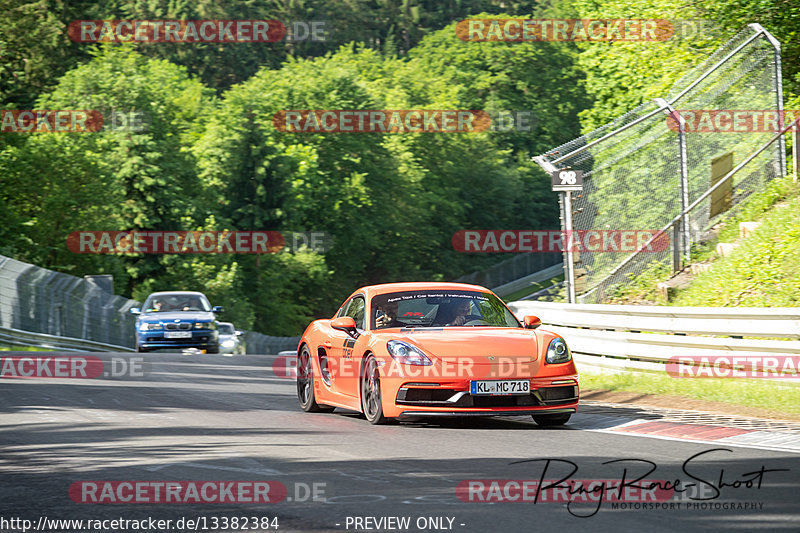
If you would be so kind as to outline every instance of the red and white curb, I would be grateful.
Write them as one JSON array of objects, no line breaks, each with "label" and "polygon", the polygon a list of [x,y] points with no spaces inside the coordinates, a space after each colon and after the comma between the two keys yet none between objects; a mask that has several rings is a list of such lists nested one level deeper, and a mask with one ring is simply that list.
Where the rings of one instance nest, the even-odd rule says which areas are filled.
[{"label": "red and white curb", "polygon": [[587,415],[569,426],[579,429],[615,434],[624,434],[633,436],[700,443],[709,443],[794,453],[800,453],[800,432],[784,431],[771,431],[710,424],[692,424],[680,422],[645,419],[630,419],[602,416]]}]

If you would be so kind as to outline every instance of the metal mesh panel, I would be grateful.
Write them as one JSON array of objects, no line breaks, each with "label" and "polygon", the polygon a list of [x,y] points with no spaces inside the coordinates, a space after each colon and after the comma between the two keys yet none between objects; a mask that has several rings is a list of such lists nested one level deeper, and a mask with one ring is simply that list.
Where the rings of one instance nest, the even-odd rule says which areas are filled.
[{"label": "metal mesh panel", "polygon": [[123,346],[134,347],[134,326],[135,318],[127,311],[139,303],[106,292],[92,281],[56,272],[0,256],[0,326],[34,332],[66,337],[79,338]]},{"label": "metal mesh panel", "polygon": [[562,261],[561,253],[538,252],[520,254],[496,264],[484,270],[475,272],[462,276],[454,281],[458,282],[475,284],[494,289],[505,284],[555,265]]},{"label": "metal mesh panel", "polygon": [[296,351],[301,337],[273,337],[254,332],[246,332],[245,339],[247,353],[270,354],[277,354],[282,351],[287,351],[289,350]]},{"label": "metal mesh panel", "polygon": [[[778,110],[782,99],[780,79],[780,55],[771,36],[758,25],[750,25],[735,36],[706,60],[689,71],[675,84],[662,101],[647,102],[610,123],[554,149],[542,156],[543,161],[560,169],[570,168],[584,171],[584,190],[573,197],[573,229],[578,230],[656,230],[662,228],[711,187],[711,159],[733,153],[733,165],[740,163],[770,139],[775,131],[724,132],[702,132],[691,129],[696,123],[689,121],[685,135],[688,202],[682,199],[680,138],[676,127],[667,125],[669,106],[676,110]],[[701,240],[713,224],[734,212],[739,204],[753,192],[763,187],[766,181],[785,173],[782,142],[777,142],[731,178],[731,202],[728,208],[711,216],[712,197],[707,198],[687,215],[686,239]],[[635,255],[609,251],[581,252],[576,268],[586,268],[586,283],[578,300],[585,303],[601,301],[610,289],[641,273],[654,262],[670,261],[671,251],[645,252]]]},{"label": "metal mesh panel", "polygon": [[[10,328],[65,337],[85,339],[120,346],[135,347],[135,316],[129,313],[130,308],[141,306],[140,302],[108,293],[93,281],[53,271],[22,262],[0,255],[0,327]],[[247,331],[247,353],[276,354],[281,350],[296,349],[300,337],[273,337]]]}]

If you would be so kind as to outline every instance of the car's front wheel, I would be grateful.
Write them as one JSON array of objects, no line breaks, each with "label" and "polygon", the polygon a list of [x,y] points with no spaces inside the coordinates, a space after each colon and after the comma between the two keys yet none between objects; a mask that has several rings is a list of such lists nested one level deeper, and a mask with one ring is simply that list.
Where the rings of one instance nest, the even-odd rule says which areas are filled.
[{"label": "car's front wheel", "polygon": [[372,424],[383,424],[387,422],[387,418],[383,416],[379,370],[377,362],[374,356],[370,355],[366,360],[362,371],[360,392],[362,411],[367,419]]},{"label": "car's front wheel", "polygon": [[310,351],[307,346],[304,345],[298,358],[297,365],[297,389],[298,399],[302,409],[307,412],[332,412],[335,407],[324,406],[317,404],[315,400],[314,387],[313,370]]},{"label": "car's front wheel", "polygon": [[567,423],[571,417],[571,413],[563,413],[561,414],[539,415],[532,415],[533,420],[535,421],[537,425],[545,427],[561,426]]}]

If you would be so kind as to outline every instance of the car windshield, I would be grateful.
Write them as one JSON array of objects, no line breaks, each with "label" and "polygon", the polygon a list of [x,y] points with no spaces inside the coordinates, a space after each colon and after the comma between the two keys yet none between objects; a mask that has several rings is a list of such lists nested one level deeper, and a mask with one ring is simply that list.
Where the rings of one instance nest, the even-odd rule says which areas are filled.
[{"label": "car windshield", "polygon": [[390,293],[378,295],[372,298],[371,329],[383,329],[393,327],[435,327],[458,326],[522,327],[518,320],[494,294],[476,291],[460,290],[423,290]]},{"label": "car windshield", "polygon": [[144,304],[143,311],[149,313],[159,312],[194,311],[210,311],[211,307],[208,301],[204,295],[181,293],[161,293],[163,294],[150,295]]},{"label": "car windshield", "polygon": [[234,330],[233,326],[224,324],[219,324],[218,329],[218,334],[221,335],[232,335],[234,334]]}]

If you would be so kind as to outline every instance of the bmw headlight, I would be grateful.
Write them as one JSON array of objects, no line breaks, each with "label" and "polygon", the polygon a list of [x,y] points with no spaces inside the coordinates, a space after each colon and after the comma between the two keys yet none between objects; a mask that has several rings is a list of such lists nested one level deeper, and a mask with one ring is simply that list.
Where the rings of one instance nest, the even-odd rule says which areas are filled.
[{"label": "bmw headlight", "polygon": [[141,323],[139,327],[140,331],[158,330],[162,328],[161,327],[160,323]]},{"label": "bmw headlight", "polygon": [[387,348],[393,359],[401,363],[411,365],[429,366],[433,364],[432,362],[424,353],[414,346],[408,343],[400,341],[390,340],[387,344]]},{"label": "bmw headlight", "polygon": [[194,329],[204,330],[208,330],[215,329],[214,324],[213,322],[197,322],[193,325]]},{"label": "bmw headlight", "polygon": [[552,364],[569,362],[571,358],[571,354],[565,341],[562,338],[558,337],[551,341],[548,347],[545,361]]}]

